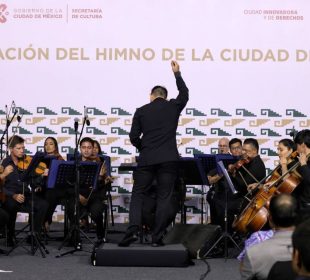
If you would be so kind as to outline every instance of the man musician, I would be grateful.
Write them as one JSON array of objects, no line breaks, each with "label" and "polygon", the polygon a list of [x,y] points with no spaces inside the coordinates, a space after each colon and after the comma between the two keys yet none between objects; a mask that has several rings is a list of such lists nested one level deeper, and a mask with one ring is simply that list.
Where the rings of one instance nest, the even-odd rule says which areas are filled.
[{"label": "man musician", "polygon": [[[97,238],[96,245],[100,245],[104,241],[105,235],[104,225],[103,218],[103,213],[107,207],[105,203],[106,197],[106,190],[105,185],[112,179],[106,176],[106,169],[103,163],[97,182],[97,186],[90,188],[80,188],[79,193],[79,199],[81,210],[90,213],[91,218],[96,224],[96,230]],[[99,158],[93,155],[94,153],[94,140],[88,137],[84,137],[80,142],[80,156],[81,162],[101,162]],[[74,205],[70,205],[69,215],[71,220],[73,215],[72,210],[74,209]]]},{"label": "man musician", "polygon": [[129,216],[129,226],[125,235],[119,246],[128,246],[139,238],[137,234],[142,224],[142,213],[144,196],[150,188],[155,177],[157,182],[156,191],[156,205],[155,222],[152,234],[152,246],[159,246],[163,245],[162,239],[164,231],[170,222],[168,216],[172,194],[177,174],[177,166],[179,158],[176,142],[176,133],[179,117],[181,112],[186,105],[188,100],[188,89],[181,76],[179,64],[175,61],[171,61],[171,67],[176,79],[176,82],[179,93],[176,99],[167,100],[167,89],[161,86],[156,86],[151,90],[150,99],[151,102],[137,109],[134,115],[130,135],[131,143],[138,149],[140,153],[137,170],[134,174],[134,183],[132,193]]},{"label": "man musician", "polygon": [[[226,183],[225,179],[220,175],[217,174],[217,169],[213,169],[208,174],[208,181],[212,186],[208,192],[207,196],[207,200],[209,204],[210,209],[211,223],[219,225],[224,229],[224,217],[226,194],[227,190],[228,206],[228,211],[230,207],[230,201],[233,200],[233,195]],[[242,152],[242,142],[239,138],[234,138],[229,141],[227,138],[221,138],[218,143],[219,153],[224,154],[229,154],[229,150],[231,155],[236,157],[240,157]],[[232,223],[233,215],[228,217],[228,224],[229,230]],[[230,214],[230,211],[227,212]]]},{"label": "man musician", "polygon": [[231,208],[232,214],[238,214],[246,205],[242,202],[248,202],[243,199],[248,193],[250,186],[256,185],[260,181],[266,176],[266,170],[265,165],[259,154],[259,145],[257,140],[253,138],[248,138],[244,140],[242,147],[242,158],[245,162],[239,166],[233,165],[228,166],[228,169],[231,175],[232,181],[238,193],[234,197],[233,201],[231,203]]},{"label": "man musician", "polygon": [[[2,164],[6,174],[5,181],[3,186],[6,197],[3,207],[9,215],[8,232],[8,246],[14,246],[15,228],[15,224],[17,213],[18,211],[31,213],[31,189],[28,187],[31,182],[22,182],[22,175],[24,171],[18,167],[18,162],[24,160],[25,150],[24,139],[17,135],[14,135],[9,141],[10,156],[4,159]],[[34,230],[36,233],[40,233],[44,220],[48,205],[46,201],[40,198],[35,195],[33,203],[34,213]]]}]

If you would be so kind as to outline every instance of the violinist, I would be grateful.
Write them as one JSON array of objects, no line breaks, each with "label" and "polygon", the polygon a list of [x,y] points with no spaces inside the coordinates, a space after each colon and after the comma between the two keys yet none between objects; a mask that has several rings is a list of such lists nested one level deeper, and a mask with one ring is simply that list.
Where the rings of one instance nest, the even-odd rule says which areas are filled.
[{"label": "violinist", "polygon": [[[21,182],[21,176],[24,171],[19,169],[19,162],[23,163],[25,156],[25,150],[24,139],[17,135],[15,135],[10,139],[9,144],[10,156],[4,159],[3,166],[6,169],[9,165],[13,168],[12,172],[6,176],[3,188],[6,195],[6,199],[3,205],[3,207],[9,215],[8,234],[8,246],[14,246],[15,228],[15,224],[17,213],[18,211],[31,213],[31,197],[30,188],[28,188],[30,182]],[[48,205],[47,202],[35,195],[33,207],[34,207],[34,229],[36,233],[40,233]]]},{"label": "violinist", "polygon": [[[65,188],[58,188],[46,189],[46,181],[49,171],[49,163],[44,171],[42,175],[43,179],[41,182],[42,189],[45,190],[45,198],[49,204],[45,219],[45,224],[44,222],[45,229],[48,233],[50,226],[52,222],[52,217],[55,210],[58,204],[60,204],[62,200],[69,199],[69,194]],[[44,142],[44,151],[47,156],[55,157],[55,159],[60,160],[64,160],[63,158],[60,154],[57,140],[53,137],[47,137]]]},{"label": "violinist", "polygon": [[[208,181],[212,186],[208,192],[207,196],[207,200],[209,204],[210,209],[211,223],[219,225],[224,226],[224,220],[225,198],[225,190],[226,186],[225,184],[225,180],[222,180],[222,176],[218,175],[216,168],[208,173]],[[219,151],[222,154],[229,154],[229,150],[233,156],[241,156],[242,145],[242,141],[238,138],[234,138],[229,141],[227,138],[221,138],[218,143]]]},{"label": "violinist", "polygon": [[309,161],[310,153],[310,131],[308,128],[297,133],[294,140],[297,146],[297,151],[299,155],[298,158],[300,166],[297,168],[297,172],[301,175],[302,179],[300,183],[294,191],[293,194],[296,198],[298,202],[299,213],[298,217],[300,218],[300,222],[310,217],[310,159]]},{"label": "violinist", "polygon": [[98,156],[103,155],[103,154],[100,144],[97,140],[93,140],[94,142],[93,156],[97,157]]}]

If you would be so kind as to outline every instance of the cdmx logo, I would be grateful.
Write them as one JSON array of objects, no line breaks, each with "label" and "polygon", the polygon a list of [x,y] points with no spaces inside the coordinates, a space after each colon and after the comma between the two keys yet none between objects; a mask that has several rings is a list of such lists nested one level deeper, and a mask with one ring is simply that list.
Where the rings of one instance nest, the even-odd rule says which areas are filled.
[{"label": "cdmx logo", "polygon": [[0,23],[5,23],[7,20],[6,16],[9,14],[7,10],[6,12],[7,6],[4,4],[0,4]]}]

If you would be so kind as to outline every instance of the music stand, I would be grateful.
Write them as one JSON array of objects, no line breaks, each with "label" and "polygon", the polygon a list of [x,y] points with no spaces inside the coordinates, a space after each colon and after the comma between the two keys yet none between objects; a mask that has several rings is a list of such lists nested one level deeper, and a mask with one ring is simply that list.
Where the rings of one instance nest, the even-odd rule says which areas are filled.
[{"label": "music stand", "polygon": [[[213,250],[220,241],[224,238],[224,247],[225,261],[227,260],[228,256],[228,252],[227,239],[230,239],[235,246],[236,247],[240,250],[241,250],[239,246],[228,232],[227,210],[228,206],[227,207],[228,202],[227,191],[227,187],[225,187],[225,200],[224,221],[224,231],[220,237],[218,239],[206,253],[203,257],[207,257],[209,253]],[[233,194],[236,194],[237,192],[226,169],[224,164],[222,160],[218,162],[218,167],[221,173],[224,177],[225,178],[228,185]]]},{"label": "music stand", "polygon": [[[112,195],[111,194],[111,184],[110,182],[107,186],[107,194],[110,211],[111,217],[111,223],[113,227],[114,225],[114,220]],[[111,160],[110,156],[99,154],[98,155],[98,156],[101,161],[107,168],[107,176],[111,176]],[[73,160],[74,158],[74,154],[67,154],[67,160]],[[107,228],[108,223],[109,222],[105,221],[105,228]]]},{"label": "music stand", "polygon": [[[30,228],[31,248],[31,254],[34,255],[37,250],[38,249],[39,249],[42,256],[44,259],[46,257],[44,253],[49,254],[49,252],[41,241],[39,237],[38,236],[39,233],[34,231],[34,190],[31,190],[31,208],[30,215],[29,219],[31,220]],[[40,162],[45,158],[45,154],[42,152],[37,152],[32,159],[27,169],[25,170],[21,176],[21,181],[24,183],[28,181],[32,182],[34,176],[35,170]],[[19,246],[22,244],[27,237],[25,237],[7,252],[7,256],[8,255]],[[45,253],[43,251],[44,249]]]},{"label": "music stand", "polygon": [[205,185],[210,186],[210,183],[208,179],[207,175],[210,171],[215,169],[216,167],[216,159],[214,154],[195,154],[194,156],[197,160],[198,158],[198,166],[199,170],[202,180],[203,184],[201,186],[201,210],[202,208],[201,217],[201,224],[203,224],[203,212],[204,196],[205,192],[204,191],[204,187]]},{"label": "music stand", "polygon": [[203,185],[204,183],[202,179],[201,174],[199,168],[199,163],[198,159],[194,158],[186,157],[181,157],[178,163],[179,171],[179,175],[181,186],[180,190],[181,192],[181,223],[186,224],[186,209],[185,205],[186,191],[186,185]]},{"label": "music stand", "polygon": [[71,254],[77,251],[81,251],[82,247],[79,238],[81,233],[92,245],[93,243],[89,238],[84,231],[80,229],[79,224],[79,200],[78,198],[80,189],[90,188],[91,186],[95,191],[98,177],[100,171],[101,165],[95,162],[79,162],[79,175],[79,187],[77,191],[76,189],[76,181],[75,183],[76,175],[76,161],[69,161],[65,162],[61,160],[53,160],[50,168],[47,185],[47,188],[55,188],[59,187],[64,188],[75,188],[74,190],[79,192],[75,194],[75,206],[74,215],[75,219],[70,228],[68,233],[63,242],[59,247],[58,250],[62,250],[61,249],[69,238],[73,236],[74,240],[74,245],[75,249],[72,250],[59,255],[56,257],[61,257],[68,254]]},{"label": "music stand", "polygon": [[240,157],[229,155],[231,154],[217,154],[216,153],[215,158],[217,165],[216,164],[217,172],[220,175],[224,174],[222,169],[219,165],[218,163],[221,161],[222,161],[223,165],[225,168],[226,169],[228,169],[228,166],[237,162],[240,158]]}]

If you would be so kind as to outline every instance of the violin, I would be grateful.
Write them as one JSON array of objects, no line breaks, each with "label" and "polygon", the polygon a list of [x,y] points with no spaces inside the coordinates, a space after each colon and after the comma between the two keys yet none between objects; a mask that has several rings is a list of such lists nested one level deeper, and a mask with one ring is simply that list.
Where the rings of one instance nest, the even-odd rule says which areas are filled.
[{"label": "violin", "polygon": [[[32,157],[28,155],[27,155],[19,159],[17,164],[18,170],[23,171],[27,170],[32,160]],[[47,168],[47,167],[46,163],[42,162],[39,162],[35,169],[35,173],[38,175],[42,175]]]},{"label": "violin", "polygon": [[229,171],[233,173],[240,169],[243,165],[248,164],[251,160],[248,156],[247,158],[243,158],[239,160],[235,163],[229,166]]}]

